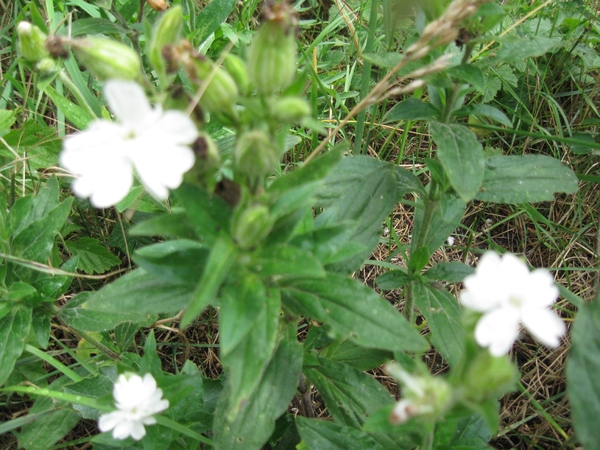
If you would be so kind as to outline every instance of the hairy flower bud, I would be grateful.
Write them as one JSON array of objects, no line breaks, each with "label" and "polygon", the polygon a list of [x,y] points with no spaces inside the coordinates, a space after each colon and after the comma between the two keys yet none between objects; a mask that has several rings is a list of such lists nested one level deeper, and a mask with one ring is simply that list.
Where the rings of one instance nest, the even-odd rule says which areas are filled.
[{"label": "hairy flower bud", "polygon": [[165,74],[167,65],[163,56],[163,50],[165,46],[175,44],[180,38],[183,21],[182,9],[180,5],[177,5],[161,16],[155,25],[149,45],[148,50],[148,57],[150,61],[160,74]]},{"label": "hairy flower bud", "polygon": [[273,171],[275,166],[279,161],[279,153],[276,146],[267,133],[259,130],[254,130],[245,133],[240,136],[236,144],[235,153],[235,163],[237,170],[254,180],[259,180]]},{"label": "hairy flower bud", "polygon": [[311,108],[307,101],[299,97],[293,97],[285,97],[274,99],[272,106],[272,112],[273,116],[282,122],[289,123],[296,123],[309,116],[311,112]]},{"label": "hairy flower bud", "polygon": [[95,76],[101,80],[113,79],[132,80],[137,79],[140,75],[140,71],[141,63],[138,54],[131,48],[123,44],[109,39],[103,38],[87,37],[89,38],[73,40],[69,42],[73,51],[80,62],[84,64]]},{"label": "hairy flower bud", "polygon": [[268,235],[272,228],[274,221],[270,216],[268,208],[263,205],[256,205],[242,211],[238,216],[234,224],[233,235],[240,248],[247,250],[254,248]]},{"label": "hairy flower bud", "polygon": [[251,42],[248,55],[248,71],[250,79],[260,95],[270,95],[289,86],[293,80],[296,72],[296,19],[289,5],[285,2],[278,3],[267,2],[263,11],[263,16],[265,20]]},{"label": "hairy flower bud", "polygon": [[47,35],[41,30],[37,26],[33,25],[28,22],[22,21],[17,25],[17,31],[19,38],[18,44],[20,53],[22,58],[28,61],[37,62],[49,56],[49,53],[45,46],[45,40],[47,39]]},{"label": "hairy flower bud", "polygon": [[232,54],[228,54],[225,58],[223,64],[228,73],[229,73],[236,83],[239,90],[242,94],[247,94],[249,91],[249,87],[250,83],[247,69],[245,64],[243,60],[237,56]]}]

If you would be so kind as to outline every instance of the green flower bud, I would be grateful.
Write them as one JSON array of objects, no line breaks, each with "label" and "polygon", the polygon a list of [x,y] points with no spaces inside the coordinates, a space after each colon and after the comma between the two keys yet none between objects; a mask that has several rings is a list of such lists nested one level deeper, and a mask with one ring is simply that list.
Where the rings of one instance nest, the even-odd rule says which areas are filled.
[{"label": "green flower bud", "polygon": [[17,32],[19,37],[18,46],[22,58],[28,61],[37,62],[49,56],[49,53],[45,45],[47,35],[36,26],[33,25],[28,22],[22,21],[17,25]]},{"label": "green flower bud", "polygon": [[287,123],[296,123],[309,116],[310,116],[311,110],[310,106],[307,101],[299,97],[284,97],[282,98],[274,99],[271,110],[274,117],[278,119],[279,121]]},{"label": "green flower bud", "polygon": [[286,2],[276,3],[267,2],[263,11],[263,16],[266,20],[253,38],[248,52],[248,72],[251,81],[260,95],[270,95],[289,86],[295,77],[296,69],[296,19],[292,12],[291,8]]},{"label": "green flower bud", "polygon": [[492,356],[487,349],[481,349],[476,358],[472,361],[467,370],[464,379],[466,401],[467,400],[478,403],[488,398],[495,398],[514,390],[516,382],[518,378],[518,372],[516,368],[506,356],[498,357]]},{"label": "green flower bud", "polygon": [[103,38],[87,37],[89,38],[73,40],[68,42],[78,59],[82,63],[100,80],[115,79],[132,80],[137,79],[140,75],[141,62],[137,53],[131,48],[123,44],[109,39]]},{"label": "green flower bud", "polygon": [[45,75],[49,75],[53,74],[58,73],[60,69],[60,65],[53,59],[48,57],[41,60],[35,65],[35,69],[41,73]]},{"label": "green flower bud", "polygon": [[240,248],[247,250],[251,249],[259,245],[262,241],[270,232],[273,226],[274,220],[270,216],[268,208],[263,205],[257,205],[242,211],[238,216],[233,226],[233,236]]},{"label": "green flower bud", "polygon": [[182,9],[180,5],[176,5],[161,16],[155,25],[149,45],[148,50],[148,58],[152,64],[160,74],[166,73],[166,64],[163,55],[163,50],[165,46],[177,43],[181,35],[183,20]]},{"label": "green flower bud", "polygon": [[280,157],[277,147],[267,133],[259,130],[252,130],[241,135],[236,143],[235,152],[235,163],[237,170],[253,180],[259,180],[272,172],[279,161]]},{"label": "green flower bud", "polygon": [[249,87],[250,83],[248,74],[246,66],[243,60],[237,56],[232,54],[228,54],[225,59],[223,65],[227,71],[235,81],[240,92],[245,95],[249,92]]},{"label": "green flower bud", "polygon": [[200,104],[210,112],[215,113],[223,113],[231,115],[235,115],[235,103],[239,94],[236,82],[226,70],[220,67],[216,67],[213,62],[198,55],[198,57],[192,59],[193,69],[193,74],[189,74],[193,81],[200,85],[205,82],[208,82],[200,101]]}]

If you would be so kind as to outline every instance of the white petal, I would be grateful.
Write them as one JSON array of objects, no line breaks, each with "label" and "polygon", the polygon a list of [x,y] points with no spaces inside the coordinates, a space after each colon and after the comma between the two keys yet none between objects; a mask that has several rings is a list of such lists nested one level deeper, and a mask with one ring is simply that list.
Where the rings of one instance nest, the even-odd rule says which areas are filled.
[{"label": "white petal", "polygon": [[129,127],[138,127],[147,122],[153,114],[151,106],[141,86],[134,82],[114,79],[106,82],[104,88],[104,92],[111,110],[121,123]]},{"label": "white petal", "polygon": [[112,433],[113,438],[119,440],[126,439],[132,434],[132,430],[136,422],[131,420],[123,420],[115,427]]},{"label": "white petal", "polygon": [[538,269],[530,273],[527,285],[523,287],[523,298],[526,306],[542,308],[551,306],[558,297],[559,293],[558,289],[554,284],[554,280],[552,276],[548,271],[542,269]]},{"label": "white petal", "polygon": [[101,415],[98,420],[98,427],[101,432],[109,431],[116,427],[118,423],[120,423],[123,417],[121,411],[114,411],[109,413]]},{"label": "white petal", "polygon": [[130,433],[133,439],[138,440],[142,439],[146,434],[146,431],[144,426],[141,421],[134,421],[131,426]]},{"label": "white petal", "polygon": [[475,339],[480,346],[485,347],[489,347],[490,353],[494,356],[501,356],[508,353],[514,342],[518,336],[519,328],[519,315],[517,310],[513,308],[500,308],[484,314],[477,324],[475,331]]},{"label": "white petal", "polygon": [[163,135],[167,135],[172,144],[183,145],[188,145],[193,143],[198,136],[198,132],[194,123],[187,115],[182,112],[174,110],[170,110],[163,113],[161,117],[152,124],[154,130],[159,130]]},{"label": "white petal", "polygon": [[525,308],[522,313],[522,320],[524,325],[527,329],[535,338],[546,346],[555,348],[559,346],[560,342],[559,338],[565,333],[566,329],[565,325],[561,319],[553,312],[549,309],[545,308]]}]

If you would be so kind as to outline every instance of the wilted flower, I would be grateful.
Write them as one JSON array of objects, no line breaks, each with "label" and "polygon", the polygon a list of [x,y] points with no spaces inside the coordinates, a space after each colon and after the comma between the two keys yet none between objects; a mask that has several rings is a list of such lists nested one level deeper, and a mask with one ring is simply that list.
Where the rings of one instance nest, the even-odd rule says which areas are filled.
[{"label": "wilted flower", "polygon": [[508,253],[502,257],[492,252],[488,252],[481,259],[475,273],[464,279],[465,290],[460,294],[460,301],[467,307],[484,314],[476,325],[475,336],[477,343],[483,347],[488,347],[492,356],[500,356],[508,352],[519,334],[519,326],[521,322],[534,337],[549,347],[558,347],[559,339],[565,332],[565,324],[549,308],[558,296],[558,290],[554,284],[552,276],[546,270],[538,269],[530,272],[526,264],[514,255]]},{"label": "wilted flower", "polygon": [[134,169],[143,185],[158,199],[165,199],[168,195],[168,188],[173,189],[181,184],[183,176],[194,164],[194,155],[188,145],[193,143],[198,136],[198,132],[192,120],[183,113],[175,110],[163,111],[159,106],[152,108],[140,86],[134,82],[112,80],[106,83],[104,90],[109,105],[119,122],[117,123],[105,120],[95,120],[86,131],[70,135],[65,139],[60,157],[61,165],[78,176],[71,188],[80,197],[89,197],[92,204],[100,208],[112,206],[124,198],[132,186]]},{"label": "wilted flower", "polygon": [[117,410],[100,416],[98,424],[100,431],[104,432],[112,430],[112,436],[116,439],[125,439],[130,436],[136,440],[142,439],[146,433],[144,425],[152,425],[156,423],[155,414],[165,410],[169,407],[169,401],[162,398],[163,391],[158,387],[155,380],[151,374],[147,373],[143,378],[135,374],[120,374],[113,390],[113,394],[116,404]]}]

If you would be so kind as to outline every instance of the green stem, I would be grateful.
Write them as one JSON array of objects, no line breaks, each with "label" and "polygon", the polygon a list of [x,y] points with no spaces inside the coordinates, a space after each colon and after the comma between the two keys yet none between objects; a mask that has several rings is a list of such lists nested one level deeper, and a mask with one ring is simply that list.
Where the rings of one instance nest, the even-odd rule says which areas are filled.
[{"label": "green stem", "polygon": [[44,352],[26,343],[24,350],[36,356],[49,364],[55,368],[69,378],[75,382],[83,381],[83,378],[66,366],[51,356]]},{"label": "green stem", "polygon": [[[446,103],[444,113],[441,121],[444,123],[448,123],[450,119],[452,112],[455,110],[454,105],[457,99],[461,89],[462,83],[454,83],[449,95],[448,95],[446,99]],[[460,64],[467,64],[469,60],[474,47],[474,43],[470,42],[465,45],[465,50]]]},{"label": "green stem", "polygon": [[59,74],[59,78],[60,80],[76,98],[79,105],[89,114],[91,118],[97,118],[96,114],[93,110],[88,104],[85,98],[81,92],[65,72],[61,70]]},{"label": "green stem", "polygon": [[213,441],[199,433],[198,433],[179,423],[165,416],[157,415],[155,418],[158,424],[162,425],[200,442],[202,442],[212,446],[213,445]]},{"label": "green stem", "polygon": [[414,325],[415,316],[414,311],[415,307],[414,304],[414,300],[412,288],[412,284],[408,283],[404,288],[405,294],[405,302],[403,312],[403,314],[411,325]]},{"label": "green stem", "polygon": [[424,441],[422,446],[419,447],[419,450],[429,450],[433,449],[434,435],[434,431],[431,431],[426,437]]},{"label": "green stem", "polygon": [[73,404],[77,404],[93,408],[101,411],[108,412],[113,411],[114,407],[99,402],[97,399],[89,397],[57,391],[55,391],[45,388],[41,388],[30,386],[11,386],[0,389],[0,392],[8,392],[23,393],[33,395],[38,395],[53,398],[57,400],[64,401]]}]

